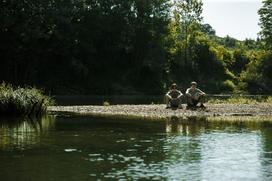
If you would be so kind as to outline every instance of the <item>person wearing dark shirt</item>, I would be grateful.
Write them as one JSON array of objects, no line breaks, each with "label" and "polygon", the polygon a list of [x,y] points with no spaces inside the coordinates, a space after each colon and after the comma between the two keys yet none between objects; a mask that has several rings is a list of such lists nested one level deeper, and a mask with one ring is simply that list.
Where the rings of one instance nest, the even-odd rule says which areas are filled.
[{"label": "person wearing dark shirt", "polygon": [[182,108],[181,104],[183,93],[182,95],[181,91],[177,90],[177,84],[173,83],[170,88],[170,90],[166,93],[165,98],[166,103],[167,107],[165,108]]}]

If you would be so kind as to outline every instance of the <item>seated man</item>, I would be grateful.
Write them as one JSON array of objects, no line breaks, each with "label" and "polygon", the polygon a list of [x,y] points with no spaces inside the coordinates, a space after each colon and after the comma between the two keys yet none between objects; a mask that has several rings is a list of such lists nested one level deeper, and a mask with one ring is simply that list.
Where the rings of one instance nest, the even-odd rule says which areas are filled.
[{"label": "seated man", "polygon": [[191,88],[188,88],[186,92],[187,104],[187,108],[194,107],[196,107],[198,103],[200,103],[200,107],[203,108],[204,108],[206,107],[202,104],[204,104],[205,100],[204,98],[205,94],[204,92],[197,88],[195,87],[197,87],[197,83],[196,82],[192,82],[191,84]]},{"label": "seated man", "polygon": [[177,85],[174,83],[173,83],[170,88],[170,89],[165,96],[165,99],[167,106],[166,108],[182,108],[181,104],[183,93],[182,95],[181,91],[177,90]]}]

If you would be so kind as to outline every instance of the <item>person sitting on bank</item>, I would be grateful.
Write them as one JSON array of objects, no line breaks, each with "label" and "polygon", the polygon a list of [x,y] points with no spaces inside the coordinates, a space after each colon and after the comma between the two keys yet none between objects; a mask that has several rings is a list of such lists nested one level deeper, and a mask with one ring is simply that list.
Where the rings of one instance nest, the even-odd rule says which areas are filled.
[{"label": "person sitting on bank", "polygon": [[182,108],[181,104],[183,93],[182,95],[181,91],[177,90],[177,85],[174,83],[173,83],[170,88],[170,90],[166,93],[165,98],[165,99],[167,106],[166,108]]},{"label": "person sitting on bank", "polygon": [[197,83],[195,82],[191,82],[191,87],[186,90],[187,106],[187,108],[196,107],[198,103],[200,103],[200,107],[203,108],[207,108],[204,106],[205,98],[204,96],[207,95],[204,92],[197,88]]}]

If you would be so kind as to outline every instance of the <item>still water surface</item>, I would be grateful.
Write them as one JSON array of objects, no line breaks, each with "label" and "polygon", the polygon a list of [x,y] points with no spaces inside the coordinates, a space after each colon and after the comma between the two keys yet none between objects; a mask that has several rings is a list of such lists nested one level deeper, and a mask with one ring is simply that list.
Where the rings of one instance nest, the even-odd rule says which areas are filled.
[{"label": "still water surface", "polygon": [[195,125],[172,119],[165,121],[131,120],[124,120],[74,116],[51,116],[38,121],[22,120],[7,120],[2,118],[0,125],[0,180],[7,181],[30,181],[38,180],[42,181],[97,180],[195,180],[272,180],[272,125],[268,123],[243,123],[237,125],[225,124],[211,124]]}]

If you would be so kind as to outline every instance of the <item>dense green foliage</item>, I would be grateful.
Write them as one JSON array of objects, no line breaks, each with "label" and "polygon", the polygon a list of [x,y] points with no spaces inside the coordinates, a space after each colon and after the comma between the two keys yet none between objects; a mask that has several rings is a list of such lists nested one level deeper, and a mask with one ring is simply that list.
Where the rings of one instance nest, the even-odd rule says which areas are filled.
[{"label": "dense green foliage", "polygon": [[43,95],[41,91],[35,88],[14,88],[10,85],[8,85],[4,83],[0,84],[0,115],[12,115],[17,116],[21,115],[30,116],[39,116],[43,115],[46,111],[47,107],[53,103],[53,101],[48,97],[44,95]]},{"label": "dense green foliage", "polygon": [[260,33],[263,39],[264,39],[266,43],[267,49],[272,49],[272,0],[264,0],[263,3],[263,7],[259,10],[260,20],[260,24],[262,29],[261,33]]},{"label": "dense green foliage", "polygon": [[199,82],[202,89],[210,93],[241,92],[264,94],[271,94],[272,90],[271,75],[272,70],[271,31],[271,0],[265,0],[260,11],[262,32],[260,39],[240,41],[230,37],[221,38],[216,36],[216,32],[210,25],[202,23],[202,0],[179,0],[175,1],[165,0],[60,0],[25,0],[21,1],[9,0],[1,0],[0,5],[0,54],[1,58],[0,75],[0,81],[5,81],[17,85],[34,85],[54,94],[161,94],[166,90],[171,82],[177,82],[183,90],[187,87],[190,81],[194,80]]}]

